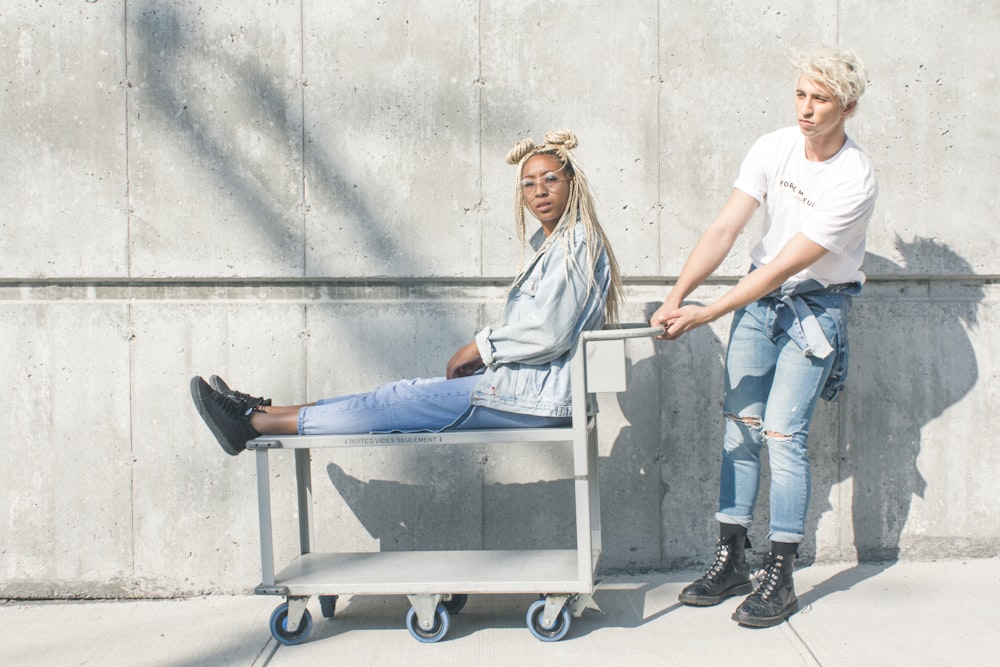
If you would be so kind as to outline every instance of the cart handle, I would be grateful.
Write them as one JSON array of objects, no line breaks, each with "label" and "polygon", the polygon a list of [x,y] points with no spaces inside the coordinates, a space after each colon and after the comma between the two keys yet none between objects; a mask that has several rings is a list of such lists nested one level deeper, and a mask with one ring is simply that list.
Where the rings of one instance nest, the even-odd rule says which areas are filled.
[{"label": "cart handle", "polygon": [[587,331],[583,332],[581,336],[584,340],[613,340],[630,338],[653,337],[662,335],[665,331],[665,327],[651,327],[644,323],[626,323],[618,325],[618,328]]}]

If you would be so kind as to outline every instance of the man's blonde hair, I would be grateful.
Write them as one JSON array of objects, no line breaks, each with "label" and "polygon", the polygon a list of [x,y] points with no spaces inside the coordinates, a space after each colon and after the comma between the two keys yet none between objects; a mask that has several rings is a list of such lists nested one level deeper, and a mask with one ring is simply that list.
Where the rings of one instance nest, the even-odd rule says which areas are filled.
[{"label": "man's blonde hair", "polygon": [[[549,241],[561,240],[566,251],[567,261],[572,262],[573,254],[570,248],[572,241],[572,232],[578,220],[585,230],[588,262],[587,273],[592,288],[596,287],[594,271],[601,249],[607,254],[611,279],[605,306],[605,320],[607,324],[617,324],[623,296],[620,272],[614,253],[597,216],[588,181],[570,151],[578,145],[577,136],[570,130],[554,130],[545,135],[543,144],[537,145],[530,139],[524,139],[518,142],[508,154],[506,162],[517,167],[515,194],[516,199],[515,218],[518,236],[522,247],[522,263],[527,242],[525,214],[526,202],[521,184],[523,165],[530,158],[536,155],[552,155],[562,164],[569,181],[570,189],[566,209],[553,231]],[[567,271],[579,268],[568,266]]]},{"label": "man's blonde hair", "polygon": [[791,52],[788,57],[797,73],[826,88],[835,96],[842,107],[846,108],[860,98],[866,89],[867,75],[865,65],[853,50],[839,50],[824,46],[809,52]]}]

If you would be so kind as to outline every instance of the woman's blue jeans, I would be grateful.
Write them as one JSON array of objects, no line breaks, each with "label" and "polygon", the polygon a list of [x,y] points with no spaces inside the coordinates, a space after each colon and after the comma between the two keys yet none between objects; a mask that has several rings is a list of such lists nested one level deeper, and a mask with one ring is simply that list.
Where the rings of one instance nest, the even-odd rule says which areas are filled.
[{"label": "woman's blue jeans", "polygon": [[[770,524],[768,540],[797,543],[803,541],[805,519],[811,491],[807,442],[810,424],[821,392],[836,358],[836,351],[824,359],[804,355],[801,349],[777,323],[773,299],[764,298],[736,312],[732,323],[726,361],[724,406],[725,430],[720,485],[718,520],[723,523],[739,524],[749,528],[760,485],[762,446],[767,442],[770,473]],[[821,308],[812,308],[824,332],[836,350],[837,330],[832,316]]]},{"label": "woman's blue jeans", "polygon": [[568,425],[572,419],[530,415],[471,406],[469,399],[480,375],[465,377],[447,380],[443,378],[403,380],[381,386],[370,392],[320,400],[316,405],[303,407],[299,410],[298,432],[303,435],[405,432],[433,432],[462,429],[530,428]]}]

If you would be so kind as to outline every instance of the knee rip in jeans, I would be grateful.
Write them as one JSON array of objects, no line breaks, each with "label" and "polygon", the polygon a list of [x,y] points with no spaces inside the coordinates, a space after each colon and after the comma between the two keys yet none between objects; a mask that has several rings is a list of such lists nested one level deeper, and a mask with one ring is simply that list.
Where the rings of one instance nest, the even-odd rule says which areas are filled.
[{"label": "knee rip in jeans", "polygon": [[[743,417],[730,413],[726,413],[725,416],[729,420],[740,423],[752,429],[763,429],[763,423],[760,417]],[[779,432],[766,430],[762,432],[766,439],[776,441],[787,441],[791,440],[792,435],[784,434]]]}]

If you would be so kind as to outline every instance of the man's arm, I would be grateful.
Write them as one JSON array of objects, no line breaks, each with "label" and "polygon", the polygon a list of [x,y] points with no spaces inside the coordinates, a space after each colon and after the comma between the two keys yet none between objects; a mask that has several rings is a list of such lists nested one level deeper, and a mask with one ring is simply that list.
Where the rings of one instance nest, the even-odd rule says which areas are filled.
[{"label": "man's arm", "polygon": [[792,276],[810,266],[824,256],[828,251],[799,232],[789,240],[772,261],[749,274],[715,302],[707,306],[687,305],[676,309],[666,314],[663,322],[668,328],[665,338],[674,339],[694,328],[713,321],[754,301],[775,290]]},{"label": "man's arm", "polygon": [[666,298],[663,304],[650,319],[651,326],[661,326],[667,324],[667,315],[679,308],[683,300],[719,267],[731,250],[736,240],[752,217],[759,205],[758,201],[746,193],[734,189],[728,200],[714,220],[703,233],[685,263],[677,282]]}]

